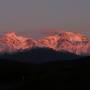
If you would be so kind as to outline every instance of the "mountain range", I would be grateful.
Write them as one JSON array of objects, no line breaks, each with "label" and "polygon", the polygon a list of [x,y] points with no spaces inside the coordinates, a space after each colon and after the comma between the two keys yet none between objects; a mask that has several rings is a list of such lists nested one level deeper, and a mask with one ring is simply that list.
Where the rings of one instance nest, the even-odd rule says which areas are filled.
[{"label": "mountain range", "polygon": [[19,35],[18,35],[14,32],[7,32],[9,33],[5,33],[1,38],[0,36],[0,51],[1,53],[8,52],[21,52],[21,51],[29,49],[29,50],[36,47],[46,48],[50,48],[56,51],[64,51],[76,54],[77,55],[90,55],[90,39],[86,36],[84,34],[71,32],[58,32],[52,35],[49,35],[45,37],[38,40],[36,40],[30,37],[26,37]]},{"label": "mountain range", "polygon": [[61,90],[76,89],[83,90],[81,89],[87,90],[89,84],[90,78],[90,73],[89,75],[90,69],[90,56],[86,56],[86,55],[90,55],[90,39],[85,36],[85,35],[78,33],[68,32],[64,32],[58,33],[58,32],[53,35],[48,35],[47,37],[36,40],[30,37],[26,37],[18,35],[17,34],[13,32],[8,32],[10,33],[7,33],[0,38],[0,90],[5,89],[13,90],[22,89],[27,90],[27,88],[31,90],[35,90],[35,88],[43,90],[49,89],[50,90]]}]

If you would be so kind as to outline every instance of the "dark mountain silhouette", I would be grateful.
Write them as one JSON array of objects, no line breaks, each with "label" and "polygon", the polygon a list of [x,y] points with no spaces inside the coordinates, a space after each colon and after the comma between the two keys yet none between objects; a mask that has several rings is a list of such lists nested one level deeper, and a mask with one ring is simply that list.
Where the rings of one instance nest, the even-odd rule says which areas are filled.
[{"label": "dark mountain silhouette", "polygon": [[0,57],[0,87],[1,89],[6,87],[6,90],[9,89],[9,90],[16,89],[33,90],[37,89],[46,90],[46,89],[53,90],[64,90],[71,89],[87,90],[90,79],[90,73],[89,75],[90,69],[90,56],[78,56],[71,53],[65,52],[66,51],[61,52],[57,52],[51,49],[45,48],[34,48],[31,50],[26,50],[23,52],[15,53],[9,54],[11,53],[1,54]]},{"label": "dark mountain silhouette", "polygon": [[71,59],[75,60],[74,59],[82,57],[83,56],[76,55],[72,53],[65,51],[59,52],[61,51],[56,51],[51,48],[43,48],[35,47],[37,48],[33,48],[29,50],[29,49],[23,51],[23,52],[9,53],[5,53],[1,54],[0,58],[2,59],[6,59],[10,60],[15,61],[26,63],[32,63],[37,64],[51,62],[56,61],[60,60],[58,61],[69,60],[73,60]]}]

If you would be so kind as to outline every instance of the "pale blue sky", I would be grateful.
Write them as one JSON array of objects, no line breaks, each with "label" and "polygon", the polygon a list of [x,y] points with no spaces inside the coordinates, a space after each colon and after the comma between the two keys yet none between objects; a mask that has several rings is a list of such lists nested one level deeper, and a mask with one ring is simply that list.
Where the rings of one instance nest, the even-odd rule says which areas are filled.
[{"label": "pale blue sky", "polygon": [[[90,35],[90,0],[0,0],[0,33],[11,31],[30,33],[31,32],[35,34],[41,33],[40,32],[40,30],[39,29],[44,28],[63,28],[67,31],[71,31],[78,32],[86,33],[89,37]],[[41,31],[42,33],[43,31],[43,29]]]}]

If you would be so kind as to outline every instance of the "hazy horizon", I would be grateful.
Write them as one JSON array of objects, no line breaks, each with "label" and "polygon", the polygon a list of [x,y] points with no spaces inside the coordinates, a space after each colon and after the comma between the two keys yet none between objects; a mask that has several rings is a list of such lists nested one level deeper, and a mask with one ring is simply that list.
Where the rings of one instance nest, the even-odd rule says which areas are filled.
[{"label": "hazy horizon", "polygon": [[29,34],[29,32],[31,36],[31,33],[33,37],[36,35],[38,35],[39,38],[39,34],[44,32],[45,28],[50,29],[48,28],[57,29],[62,28],[66,31],[79,32],[83,33],[89,37],[90,37],[90,5],[90,1],[88,0],[0,0],[0,33],[9,32],[13,31],[25,34]]}]

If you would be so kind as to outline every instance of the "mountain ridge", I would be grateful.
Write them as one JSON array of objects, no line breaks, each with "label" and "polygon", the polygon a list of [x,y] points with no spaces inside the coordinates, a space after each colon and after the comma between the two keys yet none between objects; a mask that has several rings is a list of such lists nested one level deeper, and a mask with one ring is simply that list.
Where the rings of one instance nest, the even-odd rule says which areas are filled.
[{"label": "mountain ridge", "polygon": [[0,52],[17,52],[22,51],[26,49],[32,49],[34,47],[44,47],[51,48],[57,51],[66,51],[79,55],[85,55],[90,54],[90,39],[88,38],[84,35],[80,33],[66,32],[60,32],[62,33],[58,32],[60,33],[57,32],[57,34],[51,35],[41,39],[37,40],[34,39],[30,37],[31,38],[29,38],[22,36],[18,35],[14,32],[9,32],[7,33],[0,38]]}]

